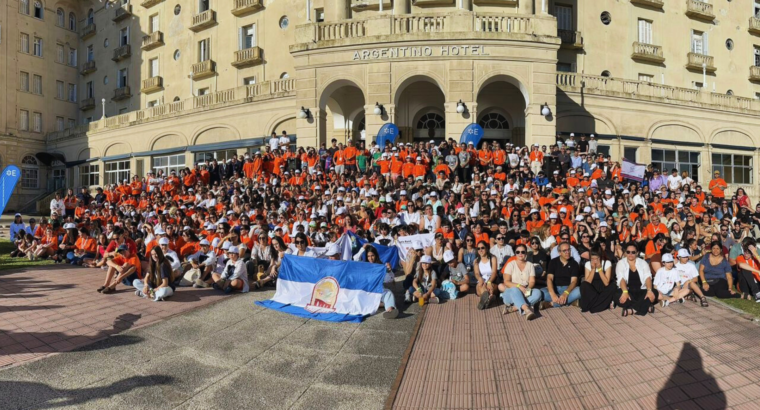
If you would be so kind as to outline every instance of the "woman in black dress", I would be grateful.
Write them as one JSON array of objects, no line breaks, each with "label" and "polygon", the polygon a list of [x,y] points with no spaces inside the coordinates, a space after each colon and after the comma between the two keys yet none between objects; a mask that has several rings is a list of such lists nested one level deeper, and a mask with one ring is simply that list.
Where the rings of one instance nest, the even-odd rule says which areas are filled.
[{"label": "woman in black dress", "polygon": [[616,279],[618,288],[613,299],[615,304],[622,307],[622,316],[627,316],[633,313],[643,316],[649,313],[654,313],[654,304],[658,299],[659,292],[653,288],[651,271],[647,262],[638,257],[638,251],[637,246],[633,243],[629,243],[624,246],[625,254],[623,259],[617,263],[616,270]]},{"label": "woman in black dress", "polygon": [[609,309],[616,290],[616,286],[609,286],[613,283],[612,278],[612,264],[609,260],[603,259],[598,250],[590,251],[589,260],[585,265],[585,276],[580,288],[581,293],[580,306],[582,312],[586,312],[597,313]]}]

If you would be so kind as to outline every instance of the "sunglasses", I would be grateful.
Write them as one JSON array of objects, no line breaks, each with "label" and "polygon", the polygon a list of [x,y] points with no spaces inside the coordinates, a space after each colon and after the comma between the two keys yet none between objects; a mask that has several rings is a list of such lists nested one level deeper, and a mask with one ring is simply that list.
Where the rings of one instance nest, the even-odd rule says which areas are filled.
[{"label": "sunglasses", "polygon": [[471,239],[466,239],[466,242],[473,242],[473,240]]},{"label": "sunglasses", "polygon": [[506,238],[502,236],[500,236],[495,239],[499,240],[503,240]]},{"label": "sunglasses", "polygon": [[478,247],[478,250],[487,250],[487,248],[485,247]]},{"label": "sunglasses", "polygon": [[569,253],[570,251],[570,249],[562,249],[564,250],[560,250],[559,252],[563,253],[567,253],[565,252]]},{"label": "sunglasses", "polygon": [[517,255],[524,254],[528,253],[525,251],[515,251],[516,256]]},{"label": "sunglasses", "polygon": [[296,245],[305,244],[305,242],[301,240],[300,241],[296,241],[294,242]]},{"label": "sunglasses", "polygon": [[581,238],[583,239],[587,239],[591,237],[587,235],[583,235]]},{"label": "sunglasses", "polygon": [[539,245],[539,242],[531,242],[531,245]]},{"label": "sunglasses", "polygon": [[637,251],[626,251],[626,254],[630,254],[631,255],[636,254],[639,252]]}]

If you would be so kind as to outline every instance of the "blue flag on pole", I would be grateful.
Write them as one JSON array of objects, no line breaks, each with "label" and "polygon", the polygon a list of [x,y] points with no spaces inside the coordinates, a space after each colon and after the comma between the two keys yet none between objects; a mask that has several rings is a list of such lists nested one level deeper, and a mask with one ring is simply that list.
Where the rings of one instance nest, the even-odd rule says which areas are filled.
[{"label": "blue flag on pole", "polygon": [[464,129],[460,138],[460,143],[465,144],[472,142],[475,147],[477,148],[480,141],[484,135],[484,131],[480,125],[472,123],[474,124],[470,124]]},{"label": "blue flag on pole", "polygon": [[399,129],[395,124],[391,123],[387,123],[382,126],[378,132],[376,140],[378,145],[382,150],[385,146],[386,142],[395,143],[396,138],[399,136]]},{"label": "blue flag on pole", "polygon": [[19,168],[14,165],[9,165],[2,171],[2,175],[0,175],[0,214],[1,216],[6,206],[21,175]]},{"label": "blue flag on pole", "polygon": [[360,322],[367,316],[377,312],[383,291],[383,281],[386,273],[384,265],[349,261],[338,261],[290,255],[285,255],[279,270],[275,296],[271,300],[255,302],[260,306],[302,317],[326,321],[339,322],[343,321]]}]

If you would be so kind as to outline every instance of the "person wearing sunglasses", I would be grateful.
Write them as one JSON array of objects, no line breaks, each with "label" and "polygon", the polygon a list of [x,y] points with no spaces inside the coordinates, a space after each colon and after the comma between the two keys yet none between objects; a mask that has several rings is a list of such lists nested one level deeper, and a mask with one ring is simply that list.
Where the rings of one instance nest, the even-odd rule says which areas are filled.
[{"label": "person wearing sunglasses", "polygon": [[491,255],[495,256],[497,260],[497,268],[500,272],[504,266],[507,262],[509,258],[515,255],[513,249],[507,242],[507,235],[498,231],[495,236],[495,244],[490,247],[490,251]]},{"label": "person wearing sunglasses", "polygon": [[476,293],[480,297],[477,309],[482,310],[488,308],[498,295],[498,285],[497,281],[498,277],[497,262],[496,257],[490,254],[487,240],[482,240],[477,243],[477,256],[474,261],[473,266],[473,272],[477,282]]},{"label": "person wearing sunglasses", "polygon": [[634,243],[629,243],[624,246],[624,258],[616,264],[616,280],[618,287],[613,300],[616,306],[622,307],[621,315],[624,317],[634,314],[643,316],[649,313],[654,313],[654,305],[658,299],[659,292],[653,288],[651,271],[648,264],[645,260],[638,257],[639,251]]},{"label": "person wearing sunglasses", "polygon": [[295,250],[288,249],[287,253],[297,256],[312,257],[317,257],[315,252],[307,248],[309,244],[307,236],[302,232],[296,234],[294,242]]},{"label": "person wearing sunglasses", "polygon": [[[543,298],[542,308],[557,307],[571,305],[578,306],[577,302],[580,297],[580,290],[578,287],[580,269],[579,264],[573,257],[571,253],[571,245],[567,242],[563,241],[555,249],[559,256],[551,259],[547,267],[546,274],[546,287],[542,288]],[[566,239],[569,241],[569,234]]]},{"label": "person wearing sunglasses", "polygon": [[516,246],[515,253],[515,258],[505,265],[501,272],[503,277],[503,283],[498,285],[504,304],[503,314],[514,312],[519,310],[521,314],[525,316],[528,321],[535,319],[536,315],[533,307],[541,301],[543,293],[535,289],[535,269],[533,263],[527,262],[527,257],[528,251],[526,245],[522,244]]}]

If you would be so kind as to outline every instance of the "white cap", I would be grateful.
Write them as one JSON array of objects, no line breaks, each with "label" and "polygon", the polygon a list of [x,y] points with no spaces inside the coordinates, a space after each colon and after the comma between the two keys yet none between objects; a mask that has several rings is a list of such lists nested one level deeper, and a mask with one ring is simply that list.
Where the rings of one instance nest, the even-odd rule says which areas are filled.
[{"label": "white cap", "polygon": [[217,237],[215,238],[214,238],[211,244],[211,246],[215,248],[219,246],[219,242],[221,241],[221,238]]},{"label": "white cap", "polygon": [[583,211],[585,213],[590,213],[592,210],[590,206],[586,206]]},{"label": "white cap", "polygon": [[407,195],[407,191],[405,190],[401,190],[399,194],[403,196]]},{"label": "white cap", "polygon": [[560,208],[559,212],[562,213],[567,213],[567,209],[565,207],[561,207],[563,208]]},{"label": "white cap", "polygon": [[433,261],[431,257],[432,256],[427,255],[423,255],[420,261],[422,263],[424,263],[431,264]]},{"label": "white cap", "polygon": [[622,194],[629,194],[630,192],[630,191],[626,189],[622,191]]},{"label": "white cap", "polygon": [[164,230],[159,226],[160,227],[156,227],[154,231],[155,235],[164,235],[166,234]]},{"label": "white cap", "polygon": [[449,250],[448,250],[444,252],[443,259],[445,263],[448,263],[454,260],[455,258],[455,256],[453,252]]},{"label": "white cap", "polygon": [[578,222],[583,221],[583,219],[584,219],[582,215],[577,215],[575,219]]},{"label": "white cap", "polygon": [[540,212],[538,210],[538,209],[533,208],[533,210],[532,208],[529,214],[532,214]]},{"label": "white cap", "polygon": [[550,219],[557,219],[558,217],[557,213],[551,213],[550,215]]},{"label": "white cap", "polygon": [[661,259],[663,263],[668,262],[674,262],[674,259],[672,254],[670,253],[666,253],[662,255],[662,259]]},{"label": "white cap", "polygon": [[76,224],[72,223],[68,223],[63,226],[64,229],[76,229]]},{"label": "white cap", "polygon": [[202,246],[206,245],[210,245],[210,243],[207,239],[203,239],[200,241],[200,245]]},{"label": "white cap", "polygon": [[555,175],[557,175],[560,173],[558,172],[560,171],[557,170],[553,171],[554,176]]},{"label": "white cap", "polygon": [[612,191],[608,189],[609,190],[605,190],[605,195],[612,195]]},{"label": "white cap", "polygon": [[678,252],[678,256],[679,258],[683,258],[690,257],[691,256],[689,252],[686,248],[680,248]]},{"label": "white cap", "polygon": [[236,246],[230,246],[228,250],[229,253],[239,253],[239,248]]},{"label": "white cap", "polygon": [[[231,243],[229,241],[226,241],[222,244],[221,249],[227,251],[231,247]],[[275,233],[273,232],[269,232],[273,234]]]},{"label": "white cap", "polygon": [[608,225],[606,221],[601,221],[599,225],[600,229],[602,227],[608,227]]},{"label": "white cap", "polygon": [[159,245],[169,245],[170,242],[168,238],[162,238],[158,240]]},{"label": "white cap", "polygon": [[498,195],[498,191],[497,191],[493,189],[490,191],[490,195]]},{"label": "white cap", "polygon": [[346,209],[345,207],[341,207],[337,209],[336,213],[337,215],[341,215],[346,213]]},{"label": "white cap", "polygon": [[416,160],[421,160],[422,159],[419,155],[418,157],[417,155]]},{"label": "white cap", "polygon": [[437,196],[437,192],[435,191],[433,191],[428,195],[433,196]]},{"label": "white cap", "polygon": [[189,231],[192,229],[188,226],[184,226],[183,229],[183,231]]}]

